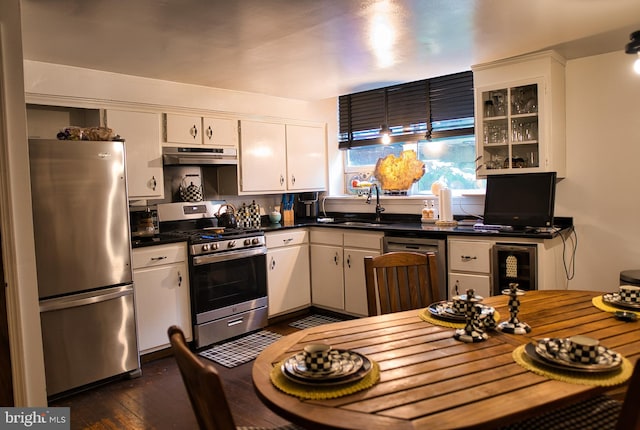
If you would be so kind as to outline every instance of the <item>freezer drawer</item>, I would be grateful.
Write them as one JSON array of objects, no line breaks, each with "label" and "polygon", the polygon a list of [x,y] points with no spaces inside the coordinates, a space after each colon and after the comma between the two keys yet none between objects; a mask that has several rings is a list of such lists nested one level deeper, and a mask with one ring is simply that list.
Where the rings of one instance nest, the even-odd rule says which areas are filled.
[{"label": "freezer drawer", "polygon": [[136,327],[134,315],[134,299],[132,285],[122,286],[55,299],[41,301],[40,306],[47,392],[50,396],[106,378],[128,372],[139,372],[140,367],[136,335]]}]

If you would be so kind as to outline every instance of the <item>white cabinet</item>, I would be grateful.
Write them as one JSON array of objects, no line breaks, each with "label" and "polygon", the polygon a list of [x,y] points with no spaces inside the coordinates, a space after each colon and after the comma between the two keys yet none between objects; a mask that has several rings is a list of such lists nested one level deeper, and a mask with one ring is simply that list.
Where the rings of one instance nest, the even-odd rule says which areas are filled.
[{"label": "white cabinet", "polygon": [[556,171],[559,177],[564,177],[566,168],[565,131],[565,60],[553,51],[539,53],[473,66],[475,95],[476,129],[476,142],[478,158],[478,177],[494,174]]},{"label": "white cabinet", "polygon": [[[468,289],[474,289],[476,293],[484,297],[499,294],[501,290],[508,287],[508,278],[513,275],[499,272],[510,270],[503,260],[510,255],[509,249],[513,249],[513,264],[517,266],[510,269],[535,281],[528,286],[540,290],[556,290],[568,288],[568,281],[566,275],[563,248],[563,238],[559,235],[551,239],[522,238],[510,237],[448,237],[448,299],[456,294],[456,285],[459,294],[463,294]],[[494,258],[495,254],[502,255]],[[495,253],[499,249],[502,253]]]},{"label": "white cabinet", "polygon": [[239,156],[240,192],[246,193],[277,192],[286,191],[286,134],[284,125],[278,123],[251,121],[242,120],[240,126],[240,152]]},{"label": "white cabinet", "polygon": [[364,266],[364,257],[380,255],[382,251],[383,232],[356,232],[352,230],[340,229],[323,229],[311,229],[311,276],[312,302],[314,306],[324,307],[360,316],[368,315]]},{"label": "white cabinet", "polygon": [[464,294],[467,289],[474,289],[476,294],[488,298],[491,294],[491,251],[493,242],[476,241],[453,239],[449,239],[448,244],[449,289],[448,296],[450,298],[457,294]]},{"label": "white cabinet", "polygon": [[128,192],[129,199],[164,199],[162,154],[160,132],[160,115],[155,113],[113,110],[106,110],[106,125],[125,140]]},{"label": "white cabinet", "polygon": [[324,127],[318,126],[308,126],[258,121],[242,120],[240,126],[240,189],[242,194],[257,193],[324,190],[326,186],[326,160]]},{"label": "white cabinet", "polygon": [[172,325],[178,325],[183,329],[186,339],[190,341],[192,337],[187,251],[185,242],[172,244],[160,245],[134,249],[132,254],[136,317],[138,329],[138,341],[140,353],[147,353],[168,347],[169,343],[166,331]]},{"label": "white cabinet", "polygon": [[326,166],[325,137],[324,127],[314,126],[291,125],[286,124],[287,190],[292,191],[301,191],[324,190],[326,186],[326,176],[325,172]]},{"label": "white cabinet", "polygon": [[309,307],[311,300],[309,250],[308,231],[304,229],[297,229],[284,232],[266,232],[267,251],[268,315],[270,317]]},{"label": "white cabinet", "polygon": [[165,142],[168,144],[200,145],[201,144],[214,146],[231,147],[237,147],[238,141],[237,124],[237,120],[226,118],[219,118],[195,116],[168,113],[164,114]]}]

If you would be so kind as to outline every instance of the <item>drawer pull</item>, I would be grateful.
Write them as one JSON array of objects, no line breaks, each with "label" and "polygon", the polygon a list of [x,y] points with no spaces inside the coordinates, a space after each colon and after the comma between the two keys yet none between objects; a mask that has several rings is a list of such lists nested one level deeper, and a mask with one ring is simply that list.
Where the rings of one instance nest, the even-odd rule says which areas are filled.
[{"label": "drawer pull", "polygon": [[151,257],[150,260],[155,261],[160,261],[168,258],[165,256],[160,256],[158,257]]},{"label": "drawer pull", "polygon": [[286,244],[287,244],[293,241],[293,238],[286,238],[288,239],[283,239],[283,243]]},{"label": "drawer pull", "polygon": [[243,323],[243,318],[238,318],[240,319],[230,320],[227,322],[227,326],[230,327]]},{"label": "drawer pull", "polygon": [[461,260],[464,261],[469,261],[477,259],[477,257],[475,256],[461,256]]}]

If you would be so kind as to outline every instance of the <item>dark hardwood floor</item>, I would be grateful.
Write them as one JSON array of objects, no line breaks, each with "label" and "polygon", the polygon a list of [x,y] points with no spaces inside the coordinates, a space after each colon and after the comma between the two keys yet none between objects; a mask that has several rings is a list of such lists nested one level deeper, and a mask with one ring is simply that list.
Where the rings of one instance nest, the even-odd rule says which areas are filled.
[{"label": "dark hardwood floor", "polygon": [[[71,417],[71,429],[89,429],[93,430],[118,429],[198,429],[197,423],[194,415],[176,363],[169,350],[142,357],[142,376],[134,379],[119,379],[49,403],[53,407],[70,407]],[[207,360],[218,369],[222,377],[225,390],[237,425],[273,427],[288,422],[269,410],[256,396],[251,379],[251,372],[253,361],[230,369]],[[282,334],[287,334],[298,330],[287,324],[302,315],[298,314],[294,317],[283,320],[269,326],[269,330]]]}]

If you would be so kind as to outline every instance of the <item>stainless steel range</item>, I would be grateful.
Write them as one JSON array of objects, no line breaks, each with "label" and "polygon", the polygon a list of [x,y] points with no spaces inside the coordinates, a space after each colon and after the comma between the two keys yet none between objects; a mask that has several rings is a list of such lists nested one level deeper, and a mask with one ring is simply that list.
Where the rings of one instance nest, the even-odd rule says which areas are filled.
[{"label": "stainless steel range", "polygon": [[215,214],[224,201],[210,201],[206,202],[158,204],[159,229],[161,234],[184,237],[189,243],[190,286],[192,317],[195,345],[198,348],[267,326],[267,314],[266,247],[264,233],[257,229],[233,229],[227,228],[221,231],[215,228]]}]

